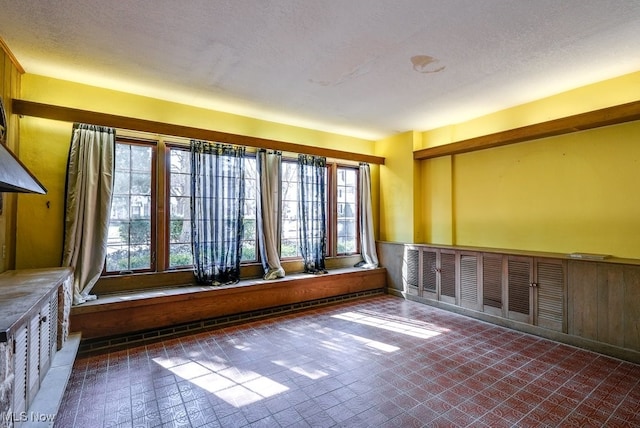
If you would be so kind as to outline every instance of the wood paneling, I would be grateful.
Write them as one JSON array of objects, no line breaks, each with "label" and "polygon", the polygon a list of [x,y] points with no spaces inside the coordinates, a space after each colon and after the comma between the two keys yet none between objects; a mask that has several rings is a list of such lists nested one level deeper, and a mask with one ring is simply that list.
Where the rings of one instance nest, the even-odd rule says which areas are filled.
[{"label": "wood paneling", "polygon": [[[8,127],[6,146],[15,153],[19,154],[19,124],[18,117],[12,114],[12,99],[19,97],[21,76],[25,72],[2,39],[0,37],[0,92],[6,112]],[[0,251],[4,245],[4,257],[0,259],[0,272],[10,269],[15,268],[15,234],[17,218],[16,195],[11,193],[5,193],[0,196],[2,200],[2,214],[0,214]]]},{"label": "wood paneling", "polygon": [[109,114],[72,108],[39,103],[23,100],[13,99],[13,109],[16,114],[24,115],[68,122],[80,122],[123,129],[146,132],[164,135],[204,140],[251,147],[314,155],[344,160],[363,162],[374,164],[384,164],[384,158],[376,156],[286,142],[249,136],[228,133],[206,129]]},{"label": "wood paneling", "polygon": [[0,49],[3,51],[10,61],[12,65],[20,74],[24,74],[26,72],[13,54],[4,40],[0,37]]},{"label": "wood paneling", "polygon": [[588,262],[568,261],[568,330],[569,334],[592,339],[597,336],[592,320],[597,316],[597,279],[598,275],[597,264]]},{"label": "wood paneling", "polygon": [[414,160],[422,160],[464,153],[549,137],[632,121],[640,120],[640,100],[628,103],[610,107],[518,128],[473,138],[439,146],[414,151]]},{"label": "wood paneling", "polygon": [[624,291],[625,287],[624,274],[625,268],[621,266],[596,265],[598,271],[597,276],[598,280],[597,297],[597,332],[596,336],[597,340],[612,344],[618,346],[624,346],[625,339],[623,334],[619,334],[622,330],[624,322]]},{"label": "wood paneling", "polygon": [[636,266],[589,262],[569,261],[568,273],[569,303],[568,332],[575,335],[624,348],[640,351],[640,267]]},{"label": "wood paneling", "polygon": [[[633,266],[627,266],[624,270],[624,284],[625,288],[622,302],[618,302],[618,307],[622,307],[624,316],[623,317],[624,347],[640,351],[640,268]],[[620,336],[620,329],[616,332]]]},{"label": "wood paneling", "polygon": [[402,292],[404,289],[404,277],[405,273],[404,268],[404,259],[405,245],[400,243],[380,242],[376,242],[376,249],[380,265],[386,267],[386,280],[388,288]]},{"label": "wood paneling", "polygon": [[350,270],[346,272],[331,272],[325,275],[312,276],[308,275],[293,275],[277,281],[248,281],[242,285],[226,287],[205,287],[185,289],[179,294],[164,294],[160,292],[152,297],[118,299],[117,295],[102,302],[98,300],[74,307],[71,314],[71,331],[82,331],[83,338],[93,338],[118,335],[181,324],[206,319],[236,314],[347,294],[386,288],[386,271],[382,268],[367,270]]}]

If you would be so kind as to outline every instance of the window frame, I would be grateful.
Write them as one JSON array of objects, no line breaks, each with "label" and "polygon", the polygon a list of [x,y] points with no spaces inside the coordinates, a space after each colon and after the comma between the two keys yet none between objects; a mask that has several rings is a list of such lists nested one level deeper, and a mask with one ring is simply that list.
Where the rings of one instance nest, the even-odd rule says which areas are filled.
[{"label": "window frame", "polygon": [[[333,161],[327,161],[327,193],[326,197],[327,209],[327,258],[348,257],[359,255],[361,248],[360,244],[359,211],[360,192],[358,187],[360,170],[357,165],[331,160]],[[338,238],[337,234],[338,226],[338,179],[337,177],[338,169],[352,169],[356,174],[355,197],[355,248],[354,252],[346,253],[338,253]],[[291,261],[302,260],[300,255],[285,257],[280,253],[280,257],[281,261]],[[282,159],[282,164],[286,163],[297,164],[297,159],[289,157]],[[280,184],[281,196],[280,207],[282,212],[284,192],[282,186],[282,175],[281,173]],[[283,215],[279,218],[281,231],[281,242],[283,239]]]},{"label": "window frame", "polygon": [[[157,209],[158,198],[157,191],[157,159],[158,145],[156,140],[150,140],[116,135],[116,144],[125,144],[129,146],[141,146],[151,148],[150,173],[151,182],[150,185],[150,238],[149,242],[150,258],[150,264],[149,268],[132,270],[132,269],[117,271],[111,271],[107,270],[107,260],[105,259],[101,276],[106,277],[151,273],[158,271],[157,243],[158,239],[158,235],[157,220],[158,222]],[[115,170],[113,178],[115,184]],[[129,217],[129,223],[132,218]],[[114,148],[114,156],[115,154],[115,146]]]},{"label": "window frame", "polygon": [[[284,218],[283,214],[284,212],[285,194],[283,186],[283,175],[285,168],[285,164],[297,165],[297,159],[290,157],[283,157],[281,161],[281,169],[279,182],[280,198],[279,202],[280,206],[279,226],[280,230],[280,245],[278,249],[278,253],[281,261],[290,261],[301,260],[300,249],[297,244],[296,256],[282,256],[282,246],[284,241]],[[299,183],[299,175],[296,171],[295,183]],[[299,237],[296,229],[296,235],[295,242],[299,244]],[[296,189],[296,198],[295,200],[297,204],[298,191]],[[297,217],[297,207],[296,210],[296,224],[299,220]]]},{"label": "window frame", "polygon": [[[330,199],[331,207],[329,216],[331,225],[330,229],[330,240],[329,245],[331,249],[331,255],[334,257],[344,257],[357,255],[361,253],[360,238],[360,203],[359,176],[360,172],[358,166],[339,162],[331,162],[330,186]],[[355,215],[355,251],[347,253],[338,253],[338,169],[350,169],[355,171]]]},{"label": "window frame", "polygon": [[[255,259],[249,260],[241,260],[241,265],[261,264],[261,260],[258,239],[258,221],[257,214],[258,216],[259,192],[258,188],[259,184],[259,178],[257,174],[257,158],[255,153],[247,153],[245,159],[245,163],[247,159],[252,159],[254,163],[254,170],[256,174],[255,181],[255,210],[254,214],[255,226],[255,233],[253,241],[254,245]],[[247,179],[245,174],[245,201],[249,199],[246,196],[247,190],[246,183]],[[246,175],[246,168],[245,173]]]},{"label": "window frame", "polygon": [[[116,137],[116,143],[150,146],[152,151],[151,170],[152,201],[151,224],[151,268],[142,270],[106,271],[106,261],[100,278],[117,280],[128,276],[147,275],[159,275],[158,280],[162,283],[167,280],[159,279],[172,272],[188,274],[192,269],[192,265],[170,267],[170,243],[171,207],[170,203],[171,193],[170,189],[171,179],[171,150],[189,151],[188,142],[175,137],[161,136],[150,138],[133,133],[125,133]],[[360,194],[358,187],[360,168],[352,163],[332,159],[327,161],[327,259],[355,257],[360,254],[359,202]],[[356,173],[356,214],[356,247],[353,253],[338,253],[337,244],[338,215],[337,211],[338,195],[337,173],[340,168],[353,169]],[[257,235],[255,241],[256,259],[240,262],[248,276],[261,274],[261,260]],[[292,257],[279,257],[283,263],[295,263],[302,259],[299,254]],[[291,155],[282,159],[283,164],[287,162],[297,165],[297,159]],[[280,205],[282,210],[284,193],[282,189],[282,174],[280,180]],[[256,180],[256,205],[259,198]],[[283,219],[282,214],[279,219],[281,228]],[[248,156],[255,155],[249,151]]]},{"label": "window frame", "polygon": [[191,270],[193,265],[184,265],[172,267],[170,262],[171,234],[170,230],[171,224],[171,151],[176,150],[184,151],[189,153],[189,147],[183,144],[168,141],[164,143],[164,165],[163,170],[158,173],[165,176],[163,177],[164,187],[164,205],[166,208],[164,211],[164,221],[162,227],[157,232],[163,234],[164,249],[162,247],[163,261],[162,270],[158,269],[158,272],[169,271]]}]

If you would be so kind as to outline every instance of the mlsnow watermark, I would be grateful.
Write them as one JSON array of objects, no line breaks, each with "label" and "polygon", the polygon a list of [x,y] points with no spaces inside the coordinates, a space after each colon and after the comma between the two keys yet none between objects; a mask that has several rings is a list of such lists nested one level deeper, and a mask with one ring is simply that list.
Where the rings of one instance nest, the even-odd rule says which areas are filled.
[{"label": "mlsnow watermark", "polygon": [[13,412],[7,412],[3,413],[0,413],[0,417],[2,421],[15,423],[18,422],[54,422],[56,414],[49,414],[33,412],[21,412],[17,413]]}]

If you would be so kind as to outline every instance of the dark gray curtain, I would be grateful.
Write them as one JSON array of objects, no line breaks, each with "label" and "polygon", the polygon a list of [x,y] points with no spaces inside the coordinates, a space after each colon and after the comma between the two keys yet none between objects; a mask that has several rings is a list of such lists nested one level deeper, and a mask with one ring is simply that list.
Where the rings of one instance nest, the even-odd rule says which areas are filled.
[{"label": "dark gray curtain", "polygon": [[304,271],[310,273],[326,273],[325,265],[326,245],[327,236],[326,225],[326,181],[327,171],[325,158],[307,155],[298,155],[298,171],[299,177],[298,200],[299,236],[301,252],[304,264]]},{"label": "dark gray curtain", "polygon": [[245,148],[193,140],[190,145],[191,151],[191,224],[195,275],[198,283],[217,285],[236,283],[240,278],[241,244],[243,233],[244,171]]}]

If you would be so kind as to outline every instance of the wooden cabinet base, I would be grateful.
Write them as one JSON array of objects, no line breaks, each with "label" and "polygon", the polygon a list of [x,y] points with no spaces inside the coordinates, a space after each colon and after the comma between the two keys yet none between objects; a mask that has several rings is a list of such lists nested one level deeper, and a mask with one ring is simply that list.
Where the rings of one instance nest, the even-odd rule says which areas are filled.
[{"label": "wooden cabinet base", "polygon": [[123,294],[101,297],[97,300],[71,308],[71,331],[82,331],[83,338],[87,339],[120,335],[252,311],[371,290],[382,290],[386,288],[386,270],[382,268],[368,270],[362,269],[337,269],[323,275],[293,274],[276,281],[252,280],[243,281],[238,285],[217,287],[199,286],[147,291],[141,294]]}]

